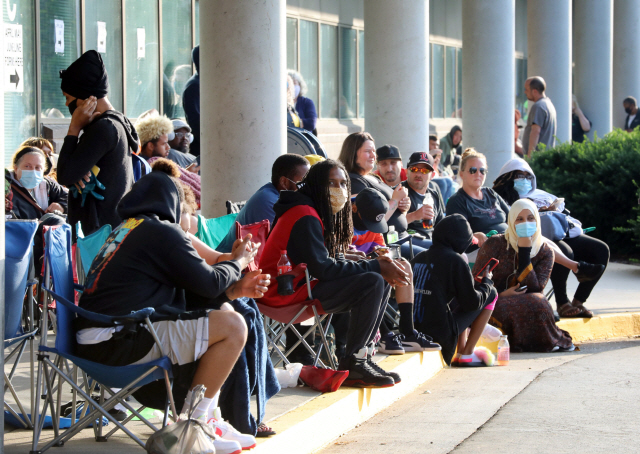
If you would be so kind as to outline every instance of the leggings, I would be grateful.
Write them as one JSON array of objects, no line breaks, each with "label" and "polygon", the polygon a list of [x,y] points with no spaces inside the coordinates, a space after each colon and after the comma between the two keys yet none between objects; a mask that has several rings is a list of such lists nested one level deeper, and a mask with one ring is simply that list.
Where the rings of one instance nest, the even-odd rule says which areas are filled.
[{"label": "leggings", "polygon": [[[571,259],[577,261],[582,261],[593,264],[601,264],[607,266],[609,261],[609,247],[602,241],[586,235],[581,235],[574,238],[561,240],[556,243],[566,256]],[[567,295],[567,280],[570,273],[569,269],[558,264],[554,264],[550,278],[555,292],[556,303],[558,308],[570,301]],[[581,302],[585,303],[600,278],[586,282],[580,283],[573,298]]]}]

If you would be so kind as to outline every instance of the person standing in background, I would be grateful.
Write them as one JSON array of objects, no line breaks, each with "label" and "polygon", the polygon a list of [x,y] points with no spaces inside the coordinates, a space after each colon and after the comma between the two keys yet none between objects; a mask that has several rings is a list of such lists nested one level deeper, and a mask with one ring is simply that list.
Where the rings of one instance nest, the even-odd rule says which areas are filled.
[{"label": "person standing in background", "polygon": [[584,114],[581,110],[578,103],[575,95],[572,96],[572,141],[575,143],[583,143],[586,133],[590,131],[592,123]]},{"label": "person standing in background", "polygon": [[637,100],[633,97],[629,96],[630,97],[625,98],[623,102],[624,109],[627,114],[625,121],[624,129],[628,132],[632,132],[636,127],[640,126],[640,116],[636,115],[638,114]]},{"label": "person standing in background", "polygon": [[529,113],[523,137],[523,152],[530,158],[539,144],[544,144],[548,148],[553,148],[556,144],[555,139],[557,127],[556,112],[555,108],[551,101],[545,94],[546,84],[543,78],[539,76],[535,76],[527,79],[524,86],[527,99],[534,102]]},{"label": "person standing in background", "polygon": [[196,71],[190,79],[186,83],[182,98],[183,106],[187,122],[191,128],[194,138],[190,148],[192,154],[196,156],[200,156],[200,108],[199,53],[199,45],[192,50],[192,58]]}]

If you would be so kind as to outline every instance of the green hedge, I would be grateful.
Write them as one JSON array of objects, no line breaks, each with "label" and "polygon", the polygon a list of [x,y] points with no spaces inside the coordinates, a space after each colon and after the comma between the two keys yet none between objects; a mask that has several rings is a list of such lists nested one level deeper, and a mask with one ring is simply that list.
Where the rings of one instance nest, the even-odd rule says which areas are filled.
[{"label": "green hedge", "polygon": [[615,130],[601,139],[579,143],[564,143],[554,148],[534,153],[530,163],[536,175],[538,187],[566,200],[566,206],[576,218],[583,222],[583,227],[596,227],[595,231],[589,234],[606,242],[610,247],[613,254],[628,256],[640,256],[640,224],[633,224],[640,220],[634,209],[638,207],[638,183],[640,183],[640,128],[631,133]]}]

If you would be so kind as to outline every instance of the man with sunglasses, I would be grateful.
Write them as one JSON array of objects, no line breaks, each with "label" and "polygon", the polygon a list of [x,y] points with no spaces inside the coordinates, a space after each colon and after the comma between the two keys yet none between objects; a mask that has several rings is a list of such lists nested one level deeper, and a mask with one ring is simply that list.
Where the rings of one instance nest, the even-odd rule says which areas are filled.
[{"label": "man with sunglasses", "polygon": [[171,148],[170,149],[167,158],[173,161],[181,167],[189,170],[195,172],[199,169],[195,155],[190,154],[190,146],[194,139],[191,128],[185,121],[178,119],[173,119],[172,122],[174,130],[174,134],[169,134],[169,139],[168,143]]},{"label": "man with sunglasses", "polygon": [[[431,243],[431,236],[434,227],[438,222],[444,218],[444,203],[440,194],[436,189],[430,187],[430,182],[434,174],[434,165],[433,158],[429,153],[423,152],[415,152],[410,157],[407,166],[407,181],[402,183],[408,190],[411,206],[407,215],[408,228],[414,230],[426,238],[424,240],[414,236],[413,243],[421,247],[426,248],[430,247]],[[425,197],[431,196],[431,200],[430,204],[425,204]]]}]

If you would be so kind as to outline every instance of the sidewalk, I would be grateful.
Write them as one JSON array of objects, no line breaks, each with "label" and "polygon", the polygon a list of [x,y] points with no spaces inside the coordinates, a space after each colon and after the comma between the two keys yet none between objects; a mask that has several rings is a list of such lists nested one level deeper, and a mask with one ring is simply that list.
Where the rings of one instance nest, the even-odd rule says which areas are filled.
[{"label": "sidewalk", "polygon": [[[390,389],[378,390],[363,390],[344,388],[335,393],[322,395],[305,387],[284,389],[268,402],[266,420],[279,434],[267,439],[259,439],[259,444],[252,452],[258,453],[283,452],[300,453],[315,452],[341,435],[386,409],[396,401],[408,395],[444,369],[444,364],[439,353],[407,354],[399,357],[381,358],[382,366],[400,372],[403,378],[402,383]],[[597,315],[592,319],[563,319],[559,325],[570,332],[578,343],[590,339],[605,339],[640,336],[640,266],[626,265],[612,263],[594,291],[586,306]],[[96,454],[106,452],[137,453],[144,452],[129,439],[121,435],[115,436],[107,443],[96,443],[93,438],[93,430],[84,431],[65,444],[63,452],[72,454],[91,452]],[[5,452],[10,454],[30,452],[31,432],[6,427],[5,432]],[[24,392],[28,382],[26,363],[18,371],[18,388]],[[144,439],[150,435],[150,430],[139,422],[129,427]],[[573,294],[577,285],[575,279],[569,278],[569,295]],[[53,431],[44,431],[43,438],[50,439]],[[546,354],[540,354],[540,359],[551,358]]]}]

